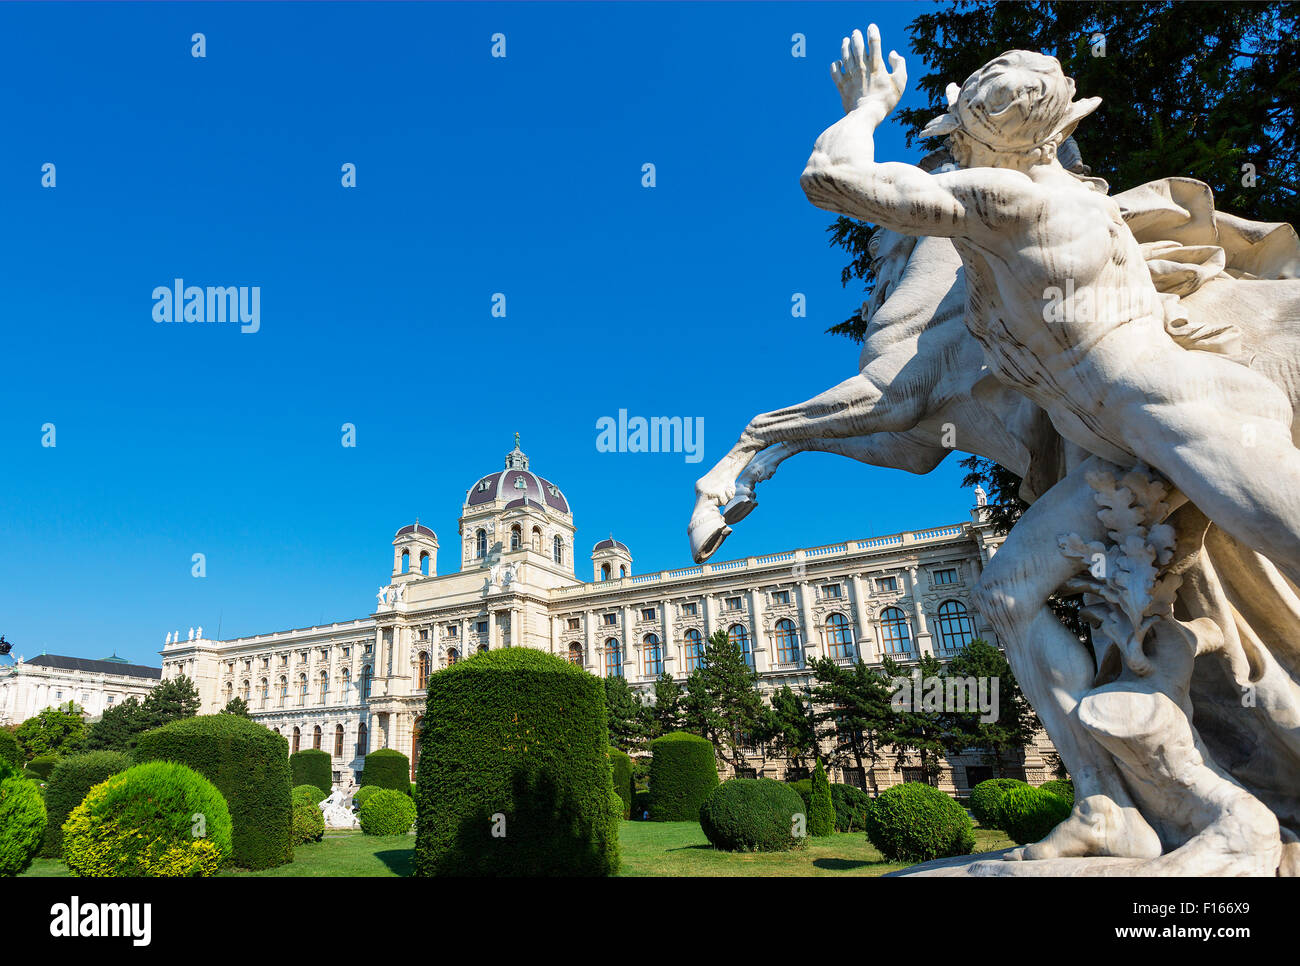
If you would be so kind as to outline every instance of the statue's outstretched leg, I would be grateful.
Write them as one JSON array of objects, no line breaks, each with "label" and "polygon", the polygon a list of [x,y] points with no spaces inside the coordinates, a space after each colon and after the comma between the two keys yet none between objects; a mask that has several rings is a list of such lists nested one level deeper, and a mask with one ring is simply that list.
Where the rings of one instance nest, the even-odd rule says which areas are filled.
[{"label": "statue's outstretched leg", "polygon": [[1105,540],[1105,529],[1097,517],[1093,491],[1084,477],[1093,468],[1108,465],[1094,457],[1076,467],[1027,510],[985,569],[975,590],[976,604],[996,630],[1021,688],[1030,701],[1075,781],[1076,801],[1072,814],[1042,841],[1011,852],[1010,858],[1039,859],[1074,856],[1120,856],[1150,858],[1161,855],[1160,839],[1133,803],[1110,754],[1102,748],[1077,718],[1078,703],[1093,687],[1096,671],[1093,655],[1059,620],[1047,605],[1048,598],[1077,573],[1078,563],[1059,552],[1057,536],[1071,530],[1087,540]]}]

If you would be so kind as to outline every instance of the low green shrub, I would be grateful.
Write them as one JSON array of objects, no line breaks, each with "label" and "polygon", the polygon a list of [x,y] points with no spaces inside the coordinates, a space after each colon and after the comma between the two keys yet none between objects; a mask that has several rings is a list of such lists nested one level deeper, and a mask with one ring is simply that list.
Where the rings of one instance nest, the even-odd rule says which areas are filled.
[{"label": "low green shrub", "polygon": [[63,843],[63,825],[72,811],[81,803],[92,788],[113,775],[124,771],[132,765],[130,759],[122,753],[111,751],[94,751],[67,757],[57,763],[50,776],[45,792],[45,804],[48,820],[40,855],[46,857],[61,858]]},{"label": "low green shrub", "polygon": [[810,797],[808,802],[807,823],[808,834],[815,837],[823,837],[831,835],[835,829],[835,814],[831,794],[830,785],[820,759],[818,759],[810,784]]},{"label": "low green shrub", "polygon": [[1057,795],[1073,806],[1075,797],[1075,793],[1073,782],[1068,780],[1051,780],[1039,786],[1039,789]]},{"label": "low green shrub", "polygon": [[306,749],[294,753],[289,756],[292,786],[312,785],[321,789],[324,797],[330,793],[332,786],[332,758],[327,752],[317,749]]},{"label": "low green shrub", "polygon": [[799,833],[805,829],[795,817],[804,814],[804,804],[799,796],[788,784],[768,779],[733,778],[723,782],[712,790],[700,807],[700,826],[714,848],[726,851],[761,852],[784,851],[803,845],[805,840]]},{"label": "low green shrub", "polygon": [[63,828],[65,861],[74,875],[100,877],[173,877],[212,876],[232,852],[232,823],[227,804],[215,786],[195,770],[174,762],[152,761],[122,771],[91,789],[81,804],[74,808]]},{"label": "low green shrub", "polygon": [[923,783],[906,782],[889,788],[874,800],[867,814],[866,831],[871,844],[890,862],[920,862],[943,857],[970,854],[975,844],[971,819],[960,805],[944,792]]},{"label": "low green shrub", "polygon": [[[38,785],[28,780],[12,774],[0,781],[0,876],[15,876],[29,868],[40,849],[47,822],[46,811]],[[11,771],[12,767],[6,760],[5,771]]]},{"label": "low green shrub", "polygon": [[652,757],[649,779],[650,817],[652,821],[698,821],[700,806],[719,782],[713,745],[704,738],[685,732],[672,732],[650,742]]},{"label": "low green shrub", "polygon": [[633,801],[632,762],[630,756],[618,749],[610,748],[609,754],[613,778],[613,785],[615,793],[619,796],[623,803],[620,813],[620,819],[626,819],[630,817]]},{"label": "low green shrub", "polygon": [[996,808],[1001,797],[1010,789],[1020,787],[1029,787],[1026,783],[1017,779],[1005,778],[995,778],[978,783],[971,791],[970,800],[970,809],[976,821],[982,826],[988,828],[999,828],[996,824]]},{"label": "low green shrub", "polygon": [[292,797],[295,804],[299,801],[305,801],[315,807],[328,796],[319,787],[313,784],[304,784],[296,786],[292,790]]},{"label": "low green shrub", "polygon": [[380,749],[366,755],[360,782],[361,786],[372,785],[380,788],[400,791],[410,796],[410,762],[406,755],[393,749]]},{"label": "low green shrub", "polygon": [[358,812],[358,817],[363,833],[370,835],[401,835],[410,831],[417,818],[417,810],[414,802],[407,792],[388,789],[380,789],[368,797]]},{"label": "low green shrub", "polygon": [[805,808],[805,813],[811,810],[812,804],[812,782],[811,778],[807,778],[788,782],[787,783],[803,800]]},{"label": "low green shrub", "polygon": [[[317,804],[310,801],[307,796],[295,790],[292,814],[292,836],[294,845],[319,841],[323,838],[325,825],[322,811]],[[317,791],[314,786],[299,786]]]},{"label": "low green shrub", "polygon": [[359,809],[370,796],[379,791],[384,790],[376,786],[361,786],[353,795],[353,804]]},{"label": "low green shrub", "polygon": [[1009,789],[999,800],[996,807],[997,826],[1005,831],[1012,840],[1021,845],[1039,841],[1071,813],[1072,805],[1059,796],[1041,788],[1027,786]]},{"label": "low green shrub", "polygon": [[866,814],[871,805],[872,799],[866,792],[854,786],[843,784],[831,784],[832,801],[835,812],[835,827],[837,831],[844,832],[863,831],[865,828]]}]

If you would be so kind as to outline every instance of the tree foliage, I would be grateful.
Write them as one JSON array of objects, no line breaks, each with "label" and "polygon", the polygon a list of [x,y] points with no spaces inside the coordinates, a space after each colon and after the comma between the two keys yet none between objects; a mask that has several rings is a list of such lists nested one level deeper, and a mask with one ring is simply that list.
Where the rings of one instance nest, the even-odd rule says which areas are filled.
[{"label": "tree foliage", "polygon": [[39,756],[53,756],[62,757],[79,751],[84,743],[87,730],[82,709],[71,701],[57,707],[44,709],[34,716],[21,723],[14,733],[25,757],[29,761]]},{"label": "tree foliage", "polygon": [[720,630],[711,634],[706,643],[703,666],[696,669],[688,680],[683,704],[686,730],[703,737],[711,742],[719,758],[738,771],[745,766],[748,751],[762,752],[762,738],[768,729],[768,709],[759,691],[757,673],[746,661],[737,643],[730,639],[726,631]]}]

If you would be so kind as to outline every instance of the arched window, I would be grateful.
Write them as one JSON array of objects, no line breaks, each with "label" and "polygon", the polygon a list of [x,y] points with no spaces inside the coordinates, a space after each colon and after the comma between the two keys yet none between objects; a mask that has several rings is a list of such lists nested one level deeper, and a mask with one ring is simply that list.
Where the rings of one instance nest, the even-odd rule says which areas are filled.
[{"label": "arched window", "polygon": [[299,674],[298,691],[298,706],[305,706],[308,691],[308,679],[305,673]]},{"label": "arched window", "polygon": [[610,565],[606,563],[601,566],[601,581],[609,581],[611,573]]},{"label": "arched window", "polygon": [[687,674],[703,666],[703,642],[701,632],[693,627],[684,632],[685,670]]},{"label": "arched window", "polygon": [[563,543],[561,537],[557,535],[553,539],[553,560],[558,564],[564,564]]},{"label": "arched window", "polygon": [[569,662],[578,666],[584,666],[582,647],[580,643],[574,642],[568,646],[568,658]]},{"label": "arched window", "polygon": [[627,578],[627,569],[626,565],[620,565],[620,578]]},{"label": "arched window", "polygon": [[300,749],[300,740],[301,736],[299,727],[295,726],[292,731],[292,738],[291,751],[296,754]]},{"label": "arched window", "polygon": [[459,653],[457,649],[453,647],[447,649],[446,654],[446,666],[450,667],[459,661]]},{"label": "arched window", "polygon": [[372,672],[371,666],[367,665],[362,668],[361,683],[361,696],[363,700],[368,700],[370,696]]},{"label": "arched window", "polygon": [[313,732],[313,750],[320,750],[322,741],[322,729],[320,725],[315,725]]},{"label": "arched window", "polygon": [[826,636],[829,652],[829,656],[833,659],[853,658],[853,645],[851,628],[847,619],[843,614],[833,613],[827,617],[826,626]]},{"label": "arched window", "polygon": [[426,551],[422,551],[420,555],[420,572],[426,576],[430,575],[431,558],[429,553]]},{"label": "arched window", "polygon": [[321,670],[319,677],[319,699],[321,704],[328,704],[329,690],[329,674],[327,670]]},{"label": "arched window", "polygon": [[882,611],[880,617],[882,638],[885,652],[891,654],[907,654],[911,651],[910,628],[905,614],[901,609],[894,607],[888,607]]},{"label": "arched window", "polygon": [[746,664],[752,668],[754,664],[752,649],[747,629],[742,624],[733,624],[728,630],[728,640],[738,648]]},{"label": "arched window", "polygon": [[228,704],[233,698],[233,683],[227,682],[225,685],[224,690],[225,702]]},{"label": "arched window", "polygon": [[938,609],[938,620],[942,647],[947,651],[958,651],[974,641],[974,630],[966,608],[959,601],[951,600],[943,603]]},{"label": "arched window", "polygon": [[516,524],[511,527],[510,536],[510,549],[514,551],[521,549],[521,531],[519,525]]},{"label": "arched window", "polygon": [[480,558],[486,556],[487,550],[487,540],[486,531],[480,528],[476,532],[476,556]]},{"label": "arched window", "polygon": [[343,754],[344,734],[343,726],[340,724],[335,728],[334,749],[333,756],[336,758],[342,758]]},{"label": "arched window", "polygon": [[363,722],[358,725],[357,741],[355,751],[356,757],[363,757],[368,751],[368,730],[366,724]]},{"label": "arched window", "polygon": [[643,657],[644,671],[647,676],[657,677],[663,673],[663,659],[662,650],[658,636],[652,633],[646,635],[643,640]]},{"label": "arched window", "polygon": [[341,685],[343,698],[346,702],[350,693],[351,685],[351,669],[344,667],[341,673]]},{"label": "arched window", "polygon": [[605,643],[605,671],[607,677],[621,677],[623,673],[623,657],[621,645],[618,639],[610,638]]},{"label": "arched window", "polygon": [[430,674],[430,667],[429,654],[425,651],[420,651],[418,659],[417,689],[422,690],[427,688],[428,681]]},{"label": "arched window", "polygon": [[542,532],[540,528],[534,527],[532,531],[532,548],[535,552],[540,553],[542,552]]},{"label": "arched window", "polygon": [[287,703],[288,683],[287,677],[282,676],[279,680],[279,706],[283,707]]},{"label": "arched window", "polygon": [[798,632],[794,623],[788,619],[781,619],[775,626],[778,665],[797,664],[800,660],[800,644]]},{"label": "arched window", "polygon": [[247,703],[250,697],[250,680],[243,680],[241,687],[241,698]]},{"label": "arched window", "polygon": [[403,550],[401,556],[401,573],[408,573],[410,569],[410,557],[409,550]]},{"label": "arched window", "polygon": [[264,708],[267,706],[269,695],[269,684],[268,680],[264,678],[260,682],[259,686],[261,702],[261,707]]}]

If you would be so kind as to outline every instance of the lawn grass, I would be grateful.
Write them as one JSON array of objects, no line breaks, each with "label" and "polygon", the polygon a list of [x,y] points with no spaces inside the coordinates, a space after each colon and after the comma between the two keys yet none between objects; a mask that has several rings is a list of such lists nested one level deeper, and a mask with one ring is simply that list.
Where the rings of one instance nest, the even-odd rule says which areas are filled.
[{"label": "lawn grass", "polygon": [[[885,862],[863,833],[838,833],[822,838],[809,838],[805,848],[783,853],[730,853],[713,850],[696,822],[622,822],[620,832],[622,859],[620,875],[632,877],[661,876],[875,876],[906,867],[902,864]],[[246,877],[409,877],[413,866],[414,836],[368,836],[355,831],[328,834],[321,842],[296,846],[294,862],[270,869],[255,871],[232,868],[222,869],[221,876]],[[1005,848],[1013,844],[1003,832],[975,827],[976,853]],[[60,859],[37,859],[25,876],[65,877],[70,874]]]}]

